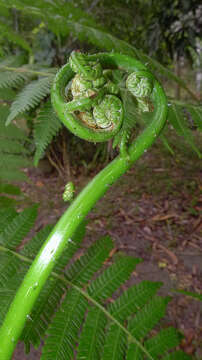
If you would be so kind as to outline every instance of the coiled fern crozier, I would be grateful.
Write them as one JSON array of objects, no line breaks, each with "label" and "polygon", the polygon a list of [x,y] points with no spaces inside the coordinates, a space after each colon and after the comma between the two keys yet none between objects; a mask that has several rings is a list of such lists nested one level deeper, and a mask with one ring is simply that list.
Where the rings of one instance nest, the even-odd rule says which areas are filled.
[{"label": "coiled fern crozier", "polygon": [[[115,181],[130,168],[153,143],[165,125],[167,114],[167,100],[161,85],[142,63],[131,57],[114,53],[104,53],[89,56],[73,52],[68,63],[56,75],[52,89],[52,103],[59,118],[75,135],[93,142],[102,141],[114,138],[115,144],[120,146],[120,154],[91,181],[74,200],[52,230],[36,256],[25,276],[11,304],[0,330],[0,359],[5,360],[10,359],[16,345],[25,325],[31,324],[42,306],[47,306],[47,312],[42,314],[38,329],[33,337],[35,345],[39,344],[38,335],[48,328],[42,359],[71,359],[75,356],[79,359],[147,359],[189,359],[180,351],[169,353],[169,349],[179,344],[179,338],[173,329],[164,329],[157,335],[149,339],[145,337],[164,313],[168,299],[162,299],[157,296],[150,302],[144,291],[140,297],[147,300],[140,305],[135,295],[135,291],[141,293],[141,289],[129,290],[110,305],[105,302],[131,274],[139,260],[131,258],[118,258],[112,266],[96,278],[89,285],[89,280],[100,267],[97,259],[98,247],[89,253],[89,260],[93,253],[95,257],[91,264],[96,265],[93,271],[78,261],[75,266],[69,268],[69,272],[58,275],[65,266],[70,257],[68,253],[72,245],[77,243],[78,239],[75,235],[87,214]],[[136,103],[140,114],[145,111],[152,111],[152,120],[144,130],[135,140],[130,140],[130,131],[133,125],[125,112],[123,99],[130,91]],[[62,288],[70,288],[64,297],[64,290],[60,289],[62,302],[53,320],[49,319],[53,315],[56,305],[60,303],[60,297],[50,313],[48,305],[53,290],[49,289],[47,297],[39,301],[41,295],[48,284],[53,284],[53,277],[62,281]],[[11,245],[17,246],[18,242],[13,235],[13,242],[8,249],[7,253],[15,257],[15,252]],[[107,248],[107,255],[110,250],[110,239],[106,238],[103,250]],[[29,262],[29,252],[20,256],[22,260]],[[153,296],[158,286],[154,286],[150,296]],[[3,241],[4,252],[7,243]],[[82,263],[90,263],[87,259]],[[137,85],[138,91],[133,90]],[[14,217],[14,224],[18,223]],[[47,322],[51,322],[49,328]]]}]

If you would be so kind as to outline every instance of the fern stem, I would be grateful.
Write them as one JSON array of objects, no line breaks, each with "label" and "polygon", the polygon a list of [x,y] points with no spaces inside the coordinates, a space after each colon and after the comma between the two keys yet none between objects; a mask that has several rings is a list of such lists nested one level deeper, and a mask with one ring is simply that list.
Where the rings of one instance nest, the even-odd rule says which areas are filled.
[{"label": "fern stem", "polygon": [[32,70],[23,68],[24,67],[18,68],[5,66],[1,66],[1,69],[9,71],[12,71],[20,73],[30,73],[34,75],[45,76],[54,76],[54,74],[52,73],[45,72]]},{"label": "fern stem", "polygon": [[[152,121],[130,146],[126,155],[119,155],[98,174],[90,182],[81,192],[65,212],[53,229],[37,255],[18,290],[7,314],[0,330],[0,359],[9,360],[11,357],[27,318],[29,315],[47,279],[50,275],[55,264],[61,255],[63,251],[71,242],[71,238],[78,226],[83,220],[95,204],[106,192],[115,181],[129,169],[144,153],[153,143],[161,131],[165,123],[167,115],[167,99],[161,86],[154,77],[154,90],[153,92],[155,109],[154,116]],[[133,71],[134,65],[134,59],[117,54],[113,55],[109,54],[109,56],[117,56],[118,59],[122,58],[125,66]]]}]

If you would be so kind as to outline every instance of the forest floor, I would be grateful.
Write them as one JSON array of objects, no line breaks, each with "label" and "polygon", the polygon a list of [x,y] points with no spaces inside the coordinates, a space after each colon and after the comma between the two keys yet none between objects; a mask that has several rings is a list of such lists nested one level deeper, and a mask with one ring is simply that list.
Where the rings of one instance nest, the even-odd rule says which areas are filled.
[{"label": "forest floor", "polygon": [[[176,159],[155,145],[152,150],[148,151],[127,174],[121,177],[117,183],[111,187],[104,197],[99,201],[88,216],[87,234],[83,244],[83,250],[95,239],[107,234],[114,240],[116,251],[120,251],[133,256],[142,258],[143,262],[137,266],[136,270],[132,277],[131,282],[136,283],[143,280],[151,280],[164,282],[160,294],[172,296],[172,300],[169,304],[166,317],[162,322],[179,328],[185,336],[180,346],[186,353],[194,355],[196,359],[202,359],[202,349],[200,343],[202,336],[202,307],[200,302],[182,294],[174,291],[178,289],[202,293],[202,220],[200,216],[202,208],[202,183],[200,183],[202,172],[201,162],[194,154],[178,152]],[[38,217],[35,230],[39,229],[48,223],[54,223],[61,215],[67,206],[62,199],[62,195],[65,183],[69,180],[59,179],[55,173],[45,175],[37,170],[32,169],[28,172],[32,182],[21,185],[22,189],[32,202],[36,202],[40,204]],[[39,353],[33,350],[27,357],[22,357],[22,345],[18,345],[13,360],[34,359],[39,359]],[[75,174],[74,182],[78,193],[94,174],[86,176]]]}]

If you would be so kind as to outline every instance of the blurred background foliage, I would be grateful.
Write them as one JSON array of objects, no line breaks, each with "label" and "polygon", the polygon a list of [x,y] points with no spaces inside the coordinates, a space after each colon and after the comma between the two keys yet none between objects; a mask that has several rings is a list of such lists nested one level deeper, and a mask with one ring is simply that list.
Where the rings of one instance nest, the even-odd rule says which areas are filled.
[{"label": "blurred background foliage", "polygon": [[[77,167],[84,167],[86,171],[102,166],[117,154],[112,149],[110,143],[97,145],[86,143],[70,134],[61,124],[51,106],[49,99],[50,87],[57,69],[66,62],[72,50],[77,49],[91,53],[99,51],[116,51],[135,56],[145,63],[163,83],[169,98],[169,121],[161,137],[161,142],[173,156],[179,149],[170,134],[174,128],[179,136],[185,137],[185,144],[180,151],[187,151],[186,142],[190,147],[195,155],[201,157],[200,149],[195,138],[195,129],[202,130],[201,84],[202,46],[201,38],[202,20],[202,7],[197,0],[110,0],[77,0],[73,2],[64,0],[35,0],[32,6],[29,0],[0,0],[0,110],[1,142],[4,141],[3,153],[4,158],[9,157],[9,161],[5,161],[0,169],[0,179],[6,181],[5,169],[8,173],[8,181],[19,179],[19,169],[23,166],[37,166],[44,156],[57,171],[60,176],[70,176],[70,163]],[[10,126],[19,128],[24,135],[14,140],[14,127],[7,136]],[[16,142],[16,149],[11,143],[11,139]],[[16,155],[20,160],[16,161]]]}]

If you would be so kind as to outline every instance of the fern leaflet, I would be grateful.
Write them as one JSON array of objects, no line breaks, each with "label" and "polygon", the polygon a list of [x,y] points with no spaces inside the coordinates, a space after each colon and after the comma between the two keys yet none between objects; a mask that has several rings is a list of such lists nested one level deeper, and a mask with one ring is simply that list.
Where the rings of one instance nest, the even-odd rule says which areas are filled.
[{"label": "fern leaflet", "polygon": [[62,124],[58,118],[51,105],[51,101],[48,101],[43,107],[40,111],[39,115],[38,115],[34,130],[34,138],[36,149],[36,151],[34,157],[34,162],[35,166],[37,166],[39,161],[43,156],[46,148],[51,142],[54,136],[56,136],[58,132],[62,126]]},{"label": "fern leaflet", "polygon": [[47,96],[50,92],[51,81],[49,77],[45,77],[38,80],[34,80],[29,84],[17,95],[16,100],[12,103],[11,108],[11,110],[6,122],[7,125],[18,115],[23,113],[24,112],[36,107],[40,102],[41,100]]}]

